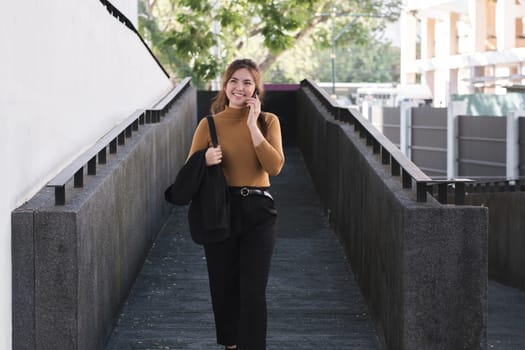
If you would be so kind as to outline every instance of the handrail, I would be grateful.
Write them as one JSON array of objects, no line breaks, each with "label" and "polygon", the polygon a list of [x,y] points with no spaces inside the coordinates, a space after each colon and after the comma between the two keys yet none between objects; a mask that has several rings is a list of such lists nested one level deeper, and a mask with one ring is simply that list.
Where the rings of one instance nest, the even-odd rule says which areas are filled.
[{"label": "handrail", "polygon": [[[440,203],[446,204],[449,192],[453,189],[454,197],[456,204],[464,204],[465,197],[469,194],[480,193],[509,192],[520,192],[525,191],[525,181],[523,181],[523,177],[514,180],[510,180],[499,177],[491,177],[491,180],[476,179],[475,177],[471,179],[454,179],[453,182],[446,180],[433,180],[433,184],[438,186],[438,191],[437,198]],[[429,186],[429,192],[432,194],[434,186]],[[455,186],[448,186],[452,184]]]},{"label": "handrail", "polygon": [[307,87],[323,105],[334,117],[337,120],[354,125],[354,130],[359,133],[360,137],[365,138],[367,146],[372,146],[374,154],[381,154],[382,164],[391,165],[391,176],[401,176],[403,188],[408,189],[412,188],[413,181],[416,185],[416,197],[418,202],[426,202],[427,198],[427,192],[436,184],[439,188],[439,196],[438,200],[445,200],[441,203],[446,203],[446,197],[442,196],[444,188],[446,190],[449,185],[454,185],[456,193],[456,204],[464,204],[465,184],[473,180],[467,179],[435,180],[428,176],[416,165],[402,153],[400,149],[355,110],[339,106],[328,96],[327,92],[309,80],[306,79],[300,82],[302,87]]},{"label": "handrail", "polygon": [[525,191],[525,177],[521,177],[517,179],[511,180],[504,178],[493,178],[490,180],[477,180],[467,185],[467,191],[474,193],[501,192],[516,192]]},{"label": "handrail", "polygon": [[152,108],[146,111],[146,116],[147,120],[151,119],[153,123],[160,121],[160,117],[164,115],[171,107],[176,100],[179,95],[190,85],[191,79],[190,77],[186,77],[173,89],[169,92],[162,98],[152,106]]},{"label": "handrail", "polygon": [[186,78],[157,102],[150,109],[137,109],[127,118],[113,128],[93,145],[79,156],[61,171],[51,180],[45,186],[55,188],[55,205],[65,205],[66,199],[66,185],[72,177],[74,179],[74,188],[83,187],[84,167],[87,163],[87,175],[96,175],[97,167],[97,155],[98,157],[98,164],[105,164],[107,160],[107,149],[109,145],[109,154],[115,154],[119,145],[125,145],[126,138],[132,137],[132,131],[139,131],[139,125],[156,123],[160,122],[160,117],[165,115],[169,110],[173,104],[184,92],[190,85],[190,78]]},{"label": "handrail", "polygon": [[170,78],[169,74],[164,68],[160,62],[151,50],[138,31],[130,20],[117,8],[108,0],[100,0],[101,3],[106,7],[107,11],[137,35],[142,43],[156,62],[166,76],[166,77]]}]

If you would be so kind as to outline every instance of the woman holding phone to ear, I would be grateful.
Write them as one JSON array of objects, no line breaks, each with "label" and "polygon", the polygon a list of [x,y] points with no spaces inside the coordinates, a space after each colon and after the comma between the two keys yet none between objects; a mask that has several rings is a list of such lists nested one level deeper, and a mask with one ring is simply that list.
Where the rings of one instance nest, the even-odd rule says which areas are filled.
[{"label": "woman holding phone to ear", "polygon": [[208,124],[203,117],[195,132],[189,156],[199,150],[207,148],[205,156],[207,166],[221,164],[226,180],[231,192],[231,234],[225,241],[204,245],[216,328],[217,342],[227,349],[266,350],[266,289],[275,239],[275,224],[277,213],[270,191],[269,176],[277,176],[284,164],[284,158],[279,120],[275,114],[261,111],[261,101],[264,95],[261,73],[256,63],[248,59],[240,59],[232,62],[223,74],[222,87],[211,106],[211,110],[216,127],[219,145],[216,149],[212,146]]}]

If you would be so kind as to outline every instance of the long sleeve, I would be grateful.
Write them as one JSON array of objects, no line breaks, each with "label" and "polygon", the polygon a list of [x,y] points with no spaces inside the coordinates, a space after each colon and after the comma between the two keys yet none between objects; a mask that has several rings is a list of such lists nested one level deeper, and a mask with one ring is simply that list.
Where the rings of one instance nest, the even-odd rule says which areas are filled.
[{"label": "long sleeve", "polygon": [[[284,163],[284,155],[282,147],[281,131],[278,117],[272,113],[264,112],[264,116],[267,128],[264,141],[255,148],[247,123],[249,109],[235,109],[227,107],[224,111],[217,114],[213,117],[215,122],[219,144],[221,148],[223,157],[221,165],[224,175],[229,186],[244,186],[265,187],[270,186],[270,176],[276,176],[281,170]],[[188,158],[196,152],[211,146],[211,140],[208,123],[204,117],[200,122],[195,131]]]},{"label": "long sleeve", "polygon": [[274,176],[279,174],[284,164],[284,153],[282,147],[282,139],[280,125],[278,118],[275,115],[271,114],[266,119],[268,127],[267,131],[267,135],[264,141],[255,148],[258,160],[263,168],[269,175]]},{"label": "long sleeve", "polygon": [[192,142],[189,153],[187,159],[188,159],[197,151],[208,148],[211,142],[208,124],[206,118],[202,118],[197,126],[197,127],[193,136]]}]

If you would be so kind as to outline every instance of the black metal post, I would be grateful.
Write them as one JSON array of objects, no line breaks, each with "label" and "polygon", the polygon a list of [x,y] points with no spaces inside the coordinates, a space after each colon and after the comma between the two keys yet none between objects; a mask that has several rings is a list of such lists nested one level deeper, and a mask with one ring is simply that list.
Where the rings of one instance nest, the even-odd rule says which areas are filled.
[{"label": "black metal post", "polygon": [[416,187],[417,202],[426,202],[427,198],[427,183],[425,182],[417,182]]},{"label": "black metal post", "polygon": [[390,163],[390,153],[388,152],[386,148],[382,147],[381,156],[382,154],[382,164],[386,164],[385,165]]},{"label": "black metal post", "polygon": [[107,153],[106,148],[103,148],[98,154],[99,164],[106,164],[107,160]]},{"label": "black metal post", "polygon": [[440,183],[438,186],[438,201],[442,204],[447,204],[448,200],[448,184],[446,183]]},{"label": "black metal post", "polygon": [[118,136],[118,145],[125,145],[125,132],[121,132]]},{"label": "black metal post", "polygon": [[402,171],[402,180],[403,188],[411,188],[412,186],[412,178],[408,172],[404,169]]},{"label": "black metal post", "polygon": [[65,205],[65,186],[56,186],[55,189],[55,205]]},{"label": "black metal post", "polygon": [[117,139],[113,139],[110,143],[110,154],[114,154],[117,153]]},{"label": "black metal post", "polygon": [[455,204],[458,205],[464,205],[465,201],[465,183],[460,182],[456,182],[455,185]]},{"label": "black metal post", "polygon": [[83,187],[83,167],[82,167],[75,173],[74,178],[74,187],[77,188]]},{"label": "black metal post", "polygon": [[398,161],[393,158],[391,160],[391,172],[392,176],[400,176],[400,165]]},{"label": "black metal post", "polygon": [[93,156],[88,162],[88,167],[87,174],[90,175],[96,175],[96,156]]}]

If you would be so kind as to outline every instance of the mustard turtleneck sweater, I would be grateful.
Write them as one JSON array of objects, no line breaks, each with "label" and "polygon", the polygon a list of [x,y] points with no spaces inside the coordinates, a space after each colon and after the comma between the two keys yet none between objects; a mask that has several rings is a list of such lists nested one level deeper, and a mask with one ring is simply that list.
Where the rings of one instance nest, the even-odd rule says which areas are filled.
[{"label": "mustard turtleneck sweater", "polygon": [[[226,109],[213,117],[215,122],[218,140],[223,155],[222,164],[224,175],[229,186],[235,186],[270,187],[269,175],[274,176],[278,174],[284,165],[284,158],[279,120],[276,115],[267,112],[263,113],[267,126],[267,133],[263,142],[256,147],[254,147],[247,124],[249,108],[237,109],[226,107]],[[212,146],[207,119],[203,118],[197,126],[193,139],[188,158],[195,152]]]}]

